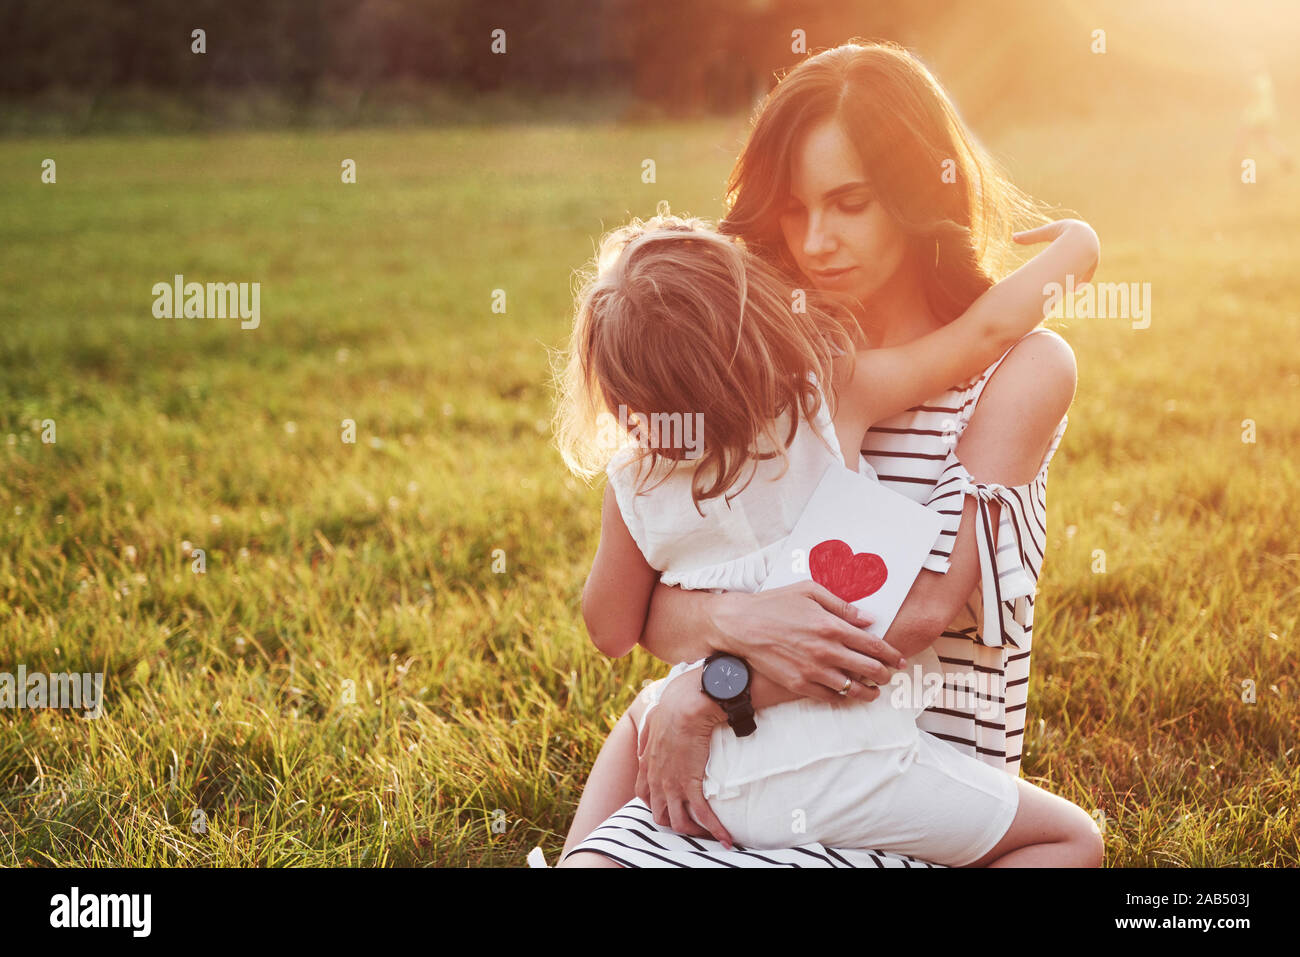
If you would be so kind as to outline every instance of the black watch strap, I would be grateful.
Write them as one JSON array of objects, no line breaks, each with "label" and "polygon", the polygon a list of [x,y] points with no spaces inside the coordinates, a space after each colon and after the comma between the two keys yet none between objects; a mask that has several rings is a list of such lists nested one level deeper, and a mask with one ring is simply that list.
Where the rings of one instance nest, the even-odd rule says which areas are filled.
[{"label": "black watch strap", "polygon": [[727,714],[728,722],[737,737],[743,737],[753,733],[756,729],[755,714],[748,689],[734,699],[725,703],[720,703]]}]

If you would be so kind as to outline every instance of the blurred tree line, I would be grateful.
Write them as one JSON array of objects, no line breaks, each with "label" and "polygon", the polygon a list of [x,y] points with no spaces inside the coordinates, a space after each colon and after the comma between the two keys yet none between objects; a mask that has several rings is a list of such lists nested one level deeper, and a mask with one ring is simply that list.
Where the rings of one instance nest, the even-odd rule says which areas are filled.
[{"label": "blurred tree line", "polygon": [[[1118,0],[1086,0],[1062,5],[1030,0],[572,0],[0,0],[0,95],[11,101],[55,90],[91,95],[121,89],[155,90],[181,97],[225,95],[243,88],[269,89],[295,103],[310,102],[323,84],[363,90],[390,82],[408,82],[471,94],[498,90],[522,95],[622,93],[679,113],[745,109],[805,53],[792,49],[792,31],[802,29],[810,52],[856,37],[888,37],[919,51],[971,113],[987,112],[1011,98],[1017,111],[1080,109],[1116,96],[1142,98],[1165,87],[1186,98],[1189,78],[1205,72],[1215,53],[1193,36],[1187,54],[1144,63],[1141,49],[1165,28],[1158,20],[1125,34],[1135,8]],[[1091,30],[1109,27],[1113,51],[1100,69],[1089,48]],[[505,30],[506,54],[491,53],[492,30]],[[206,53],[191,52],[194,29],[206,31]],[[1176,18],[1177,4],[1161,15]]]},{"label": "blurred tree line", "polygon": [[[209,84],[229,88],[256,84],[304,97],[325,80],[361,85],[400,78],[482,92],[510,87],[544,93],[615,87],[670,105],[734,106],[747,100],[766,72],[799,59],[790,49],[790,30],[825,21],[824,4],[805,0],[342,0],[6,0],[0,6],[0,92],[24,94],[58,86],[81,91],[136,86],[183,92]],[[904,17],[882,11],[881,3],[857,0],[838,6],[837,15],[869,33],[889,33]],[[940,3],[926,0],[910,6],[907,16],[920,23]],[[506,31],[506,55],[494,55],[490,48],[493,29]],[[191,32],[198,27],[206,31],[206,54],[191,52]]]}]

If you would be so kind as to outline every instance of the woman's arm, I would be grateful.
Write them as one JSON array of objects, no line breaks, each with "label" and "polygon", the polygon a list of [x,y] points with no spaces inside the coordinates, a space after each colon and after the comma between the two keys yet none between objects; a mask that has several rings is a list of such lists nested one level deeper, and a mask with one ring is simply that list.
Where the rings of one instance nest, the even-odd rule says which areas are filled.
[{"label": "woman's arm", "polygon": [[[1020,341],[989,379],[956,448],[957,456],[975,481],[1016,487],[1035,480],[1057,428],[1072,402],[1077,384],[1077,369],[1074,355],[1066,340],[1048,329]],[[949,572],[945,574],[922,570],[908,595],[903,609],[915,606],[897,634],[892,626],[885,638],[906,656],[931,644],[945,626],[953,620],[979,582],[979,563],[975,524],[976,500],[965,496],[961,525],[954,543]],[[990,519],[995,531],[1000,525],[1000,505],[991,503]]]},{"label": "woman's arm", "polygon": [[[718,650],[731,650],[724,632],[688,626],[692,612],[708,607],[699,603],[736,596],[756,600],[745,604],[744,615],[758,617],[776,635],[803,623],[814,608],[868,627],[871,620],[815,582],[804,582],[768,592],[754,594],[689,591],[658,583],[656,570],[649,566],[621,516],[612,486],[607,486],[603,505],[601,539],[582,595],[582,611],[589,636],[597,648],[609,657],[621,657],[634,648],[646,630],[653,594],[669,591],[683,599],[671,609],[676,620],[664,633],[668,641],[652,654],[671,663],[696,660]],[[904,666],[901,655],[881,639],[842,622],[835,630],[841,652],[835,662],[878,684],[887,683],[894,669]],[[757,673],[752,693],[757,708],[809,695],[832,701],[842,698],[825,687],[795,677],[789,690]],[[851,696],[872,701],[878,692],[856,684]],[[839,687],[844,677],[827,667],[824,677]]]},{"label": "woman's arm", "polygon": [[964,313],[939,329],[900,346],[867,350],[841,357],[836,364],[836,431],[855,444],[873,423],[905,410],[984,369],[1042,321],[1046,286],[1072,275],[1082,282],[1091,278],[1099,261],[1099,240],[1091,227],[1079,220],[1063,220],[1014,235],[1017,242],[1027,244],[1051,240],[1049,247],[982,294]]},{"label": "woman's arm", "polygon": [[[660,583],[654,588],[640,641],[652,655],[670,664],[696,660],[718,649],[746,658],[755,674],[751,695],[756,709],[802,696],[832,702],[842,700],[838,692],[845,674],[855,674],[881,685],[888,682],[894,670],[903,666],[902,656],[894,647],[869,631],[871,620],[815,582],[806,581],[758,593],[689,591]],[[848,696],[870,700],[876,695],[864,686],[855,683]]]}]

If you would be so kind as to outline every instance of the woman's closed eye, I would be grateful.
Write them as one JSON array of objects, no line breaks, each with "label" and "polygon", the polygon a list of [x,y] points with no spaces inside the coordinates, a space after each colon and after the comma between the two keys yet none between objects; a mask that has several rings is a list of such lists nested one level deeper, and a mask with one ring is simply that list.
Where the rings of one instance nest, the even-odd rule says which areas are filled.
[{"label": "woman's closed eye", "polygon": [[[836,204],[838,209],[846,213],[859,213],[865,211],[871,204],[870,198],[865,200],[849,201],[842,201]],[[803,207],[799,205],[791,205],[782,210],[781,216],[787,216],[798,215],[803,211]]]}]

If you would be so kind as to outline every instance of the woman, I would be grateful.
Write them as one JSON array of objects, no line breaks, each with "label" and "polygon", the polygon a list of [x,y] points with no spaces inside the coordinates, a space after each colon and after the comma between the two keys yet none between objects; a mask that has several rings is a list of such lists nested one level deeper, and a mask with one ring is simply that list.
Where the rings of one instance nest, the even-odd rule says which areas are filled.
[{"label": "woman", "polygon": [[[757,594],[693,592],[659,585],[644,623],[618,616],[617,582],[588,581],[583,613],[590,630],[631,629],[649,651],[665,662],[693,661],[719,649],[744,658],[754,675],[751,695],[761,733],[763,708],[798,696],[875,698],[902,656],[933,644],[957,693],[921,715],[917,726],[1017,776],[1024,723],[1034,590],[1045,547],[1046,468],[1064,430],[1075,383],[1074,355],[1056,334],[1036,330],[980,376],[870,430],[863,451],[884,484],[939,511],[949,524],[886,636],[889,645],[870,633],[850,607],[816,585],[804,584]],[[812,284],[851,303],[869,344],[880,347],[911,340],[954,318],[1000,275],[1013,221],[1033,214],[1031,203],[1000,175],[964,128],[940,86],[918,60],[896,45],[850,43],[811,57],[789,73],[769,96],[729,182],[730,211],[720,227],[789,272],[794,286]],[[565,847],[564,866],[738,863],[792,865],[840,860],[869,864],[890,856],[813,847],[755,855],[676,835],[730,840],[703,798],[701,784],[713,727],[726,715],[688,679],[671,682],[646,718],[640,765],[614,759],[608,747],[594,765]],[[635,733],[625,715],[610,737]]]}]

